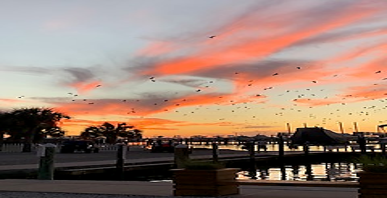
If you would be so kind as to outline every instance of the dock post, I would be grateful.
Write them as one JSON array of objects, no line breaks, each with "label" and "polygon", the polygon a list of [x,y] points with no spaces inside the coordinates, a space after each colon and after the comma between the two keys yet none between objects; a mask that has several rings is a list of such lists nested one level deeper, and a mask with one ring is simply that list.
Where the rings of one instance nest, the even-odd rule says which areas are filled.
[{"label": "dock post", "polygon": [[282,134],[278,134],[278,157],[280,166],[281,174],[281,180],[286,180],[286,172],[284,160],[284,143],[283,136]]},{"label": "dock post", "polygon": [[303,148],[305,157],[306,156],[310,155],[309,154],[309,142],[308,141],[304,143],[304,147]]},{"label": "dock post", "polygon": [[361,154],[366,154],[366,140],[364,136],[364,134],[360,134],[358,137],[358,141],[357,141],[359,145],[361,152]]},{"label": "dock post", "polygon": [[278,137],[278,151],[279,158],[282,162],[284,155],[284,142],[282,134],[279,134]]},{"label": "dock post", "polygon": [[174,161],[177,169],[178,168],[184,168],[185,164],[189,159],[189,150],[188,146],[183,144],[178,144],[180,145],[175,146],[174,151]]},{"label": "dock post", "polygon": [[254,141],[250,141],[248,144],[248,149],[249,153],[250,163],[255,165],[255,143]]},{"label": "dock post", "polygon": [[123,180],[124,178],[124,171],[125,173],[124,167],[124,163],[126,156],[127,148],[125,148],[126,146],[126,144],[120,143],[117,144],[118,148],[117,151],[116,166],[117,178]]},{"label": "dock post", "polygon": [[38,176],[36,177],[40,180],[53,180],[54,178],[54,159],[56,147],[56,145],[49,143],[44,145],[39,145],[37,153],[37,156],[40,157],[39,167],[38,172]]},{"label": "dock post", "polygon": [[216,163],[218,162],[218,158],[219,154],[218,144],[215,142],[212,143],[212,148],[213,162]]},{"label": "dock post", "polygon": [[246,143],[246,146],[248,150],[249,156],[249,175],[251,179],[256,179],[257,172],[255,156],[255,141],[250,141]]}]

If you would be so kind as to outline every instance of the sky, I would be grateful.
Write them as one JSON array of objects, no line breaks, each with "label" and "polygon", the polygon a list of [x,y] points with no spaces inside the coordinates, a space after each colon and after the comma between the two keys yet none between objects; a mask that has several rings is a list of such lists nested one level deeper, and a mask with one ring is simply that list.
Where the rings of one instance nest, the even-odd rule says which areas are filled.
[{"label": "sky", "polygon": [[144,131],[144,137],[165,136],[170,137],[178,135],[185,137],[196,135],[210,136],[241,135],[253,136],[258,134],[273,135],[279,132],[295,131],[297,127],[323,127],[340,133],[340,122],[345,133],[356,131],[355,122],[359,131],[376,131],[376,125],[387,123],[386,111],[387,103],[387,1],[381,0],[210,0],[203,1],[173,0],[158,1],[144,0],[33,0],[0,1],[0,90],[0,111],[7,111],[18,108],[42,107],[54,109],[73,117],[60,123],[67,135],[77,135],[88,126],[96,126],[105,122],[118,123],[123,121]]}]

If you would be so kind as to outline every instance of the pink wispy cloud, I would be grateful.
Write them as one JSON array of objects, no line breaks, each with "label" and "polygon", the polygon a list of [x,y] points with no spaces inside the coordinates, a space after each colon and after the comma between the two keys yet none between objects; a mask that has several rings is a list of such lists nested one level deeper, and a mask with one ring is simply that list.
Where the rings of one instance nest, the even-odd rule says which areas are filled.
[{"label": "pink wispy cloud", "polygon": [[101,85],[101,81],[93,81],[91,82],[78,82],[72,83],[67,86],[69,86],[76,89],[78,94],[84,94],[97,88]]},{"label": "pink wispy cloud", "polygon": [[[199,46],[195,53],[180,57],[165,60],[155,64],[151,71],[144,71],[144,73],[160,74],[160,75],[188,73],[212,67],[220,67],[226,64],[229,64],[267,57],[296,43],[301,41],[330,31],[360,23],[369,18],[370,18],[384,10],[383,7],[364,7],[353,4],[349,5],[344,9],[336,10],[332,13],[324,13],[327,14],[333,14],[336,16],[325,19],[319,16],[315,21],[305,24],[297,24],[297,21],[303,21],[307,13],[298,12],[294,15],[288,16],[288,20],[272,21],[267,21],[267,26],[271,28],[261,30],[266,32],[281,32],[271,36],[258,36],[246,39],[240,39],[239,42],[233,41],[229,43],[226,38],[219,38],[218,41],[208,41]],[[229,26],[225,26],[224,29],[234,29],[236,34],[245,33],[244,26],[233,27],[233,22]],[[245,19],[249,21],[249,25],[253,25],[254,16],[258,19],[257,22],[261,22],[258,14],[252,13]],[[293,23],[299,27],[290,30],[276,29],[275,28],[283,27]],[[259,35],[259,32],[251,31],[250,35],[255,33]],[[229,45],[220,44],[218,45],[215,44],[224,42]],[[248,25],[247,30],[252,31]],[[270,26],[272,23],[275,25]]]}]

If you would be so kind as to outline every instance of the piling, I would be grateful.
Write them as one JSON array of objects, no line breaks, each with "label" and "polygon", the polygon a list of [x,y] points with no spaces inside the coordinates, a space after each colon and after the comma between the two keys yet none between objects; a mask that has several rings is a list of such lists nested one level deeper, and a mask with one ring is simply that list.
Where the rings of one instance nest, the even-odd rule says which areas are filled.
[{"label": "piling", "polygon": [[256,168],[255,151],[255,142],[253,141],[249,141],[247,147],[249,152],[250,172],[256,173],[256,169],[258,168]]},{"label": "piling", "polygon": [[218,144],[215,142],[213,142],[212,145],[212,156],[213,156],[212,158],[214,163],[216,163],[220,160],[218,160],[219,153]]},{"label": "piling", "polygon": [[309,156],[309,142],[305,142],[303,146],[304,153],[305,157]]},{"label": "piling", "polygon": [[284,155],[284,142],[282,134],[279,134],[278,137],[278,148],[279,154],[278,152],[279,158],[282,162]]},{"label": "piling", "polygon": [[189,159],[189,149],[187,145],[183,144],[178,144],[180,145],[175,146],[174,151],[174,160],[176,168],[184,168],[185,165]]},{"label": "piling", "polygon": [[37,178],[40,180],[53,180],[54,178],[54,168],[55,170],[54,163],[54,159],[56,147],[56,145],[49,143],[48,144],[40,145],[38,147],[37,156],[40,157],[38,172],[38,174]]},{"label": "piling", "polygon": [[124,174],[125,170],[124,169],[124,165],[126,157],[127,148],[126,144],[120,143],[118,144],[117,145],[118,149],[117,149],[116,166],[116,170],[117,178],[123,180],[124,178]]}]

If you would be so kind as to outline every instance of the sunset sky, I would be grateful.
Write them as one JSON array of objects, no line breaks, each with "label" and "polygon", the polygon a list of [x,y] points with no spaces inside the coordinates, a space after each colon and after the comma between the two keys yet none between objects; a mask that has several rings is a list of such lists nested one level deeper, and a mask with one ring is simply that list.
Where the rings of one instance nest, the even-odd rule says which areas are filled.
[{"label": "sunset sky", "polygon": [[353,133],[355,121],[360,131],[375,131],[378,124],[387,124],[387,0],[204,0],[200,1],[186,0],[49,0],[14,0],[0,2],[0,109],[5,111],[17,108],[50,107],[73,117],[60,125],[71,135],[77,135],[87,126],[98,125],[106,121],[114,123],[125,122],[144,131],[144,136],[241,135],[274,134],[287,131],[286,123],[290,123],[292,131],[304,125],[322,127],[338,132],[340,121],[346,133]]}]

